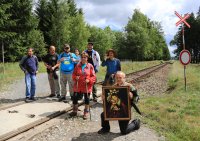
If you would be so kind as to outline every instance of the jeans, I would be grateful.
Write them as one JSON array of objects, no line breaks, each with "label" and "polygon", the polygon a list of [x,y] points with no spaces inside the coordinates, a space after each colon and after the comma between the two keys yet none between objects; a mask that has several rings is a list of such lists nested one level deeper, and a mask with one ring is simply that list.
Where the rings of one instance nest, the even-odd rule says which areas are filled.
[{"label": "jeans", "polygon": [[34,74],[26,73],[25,76],[26,91],[26,97],[29,98],[33,98],[35,96],[36,84],[36,75]]}]

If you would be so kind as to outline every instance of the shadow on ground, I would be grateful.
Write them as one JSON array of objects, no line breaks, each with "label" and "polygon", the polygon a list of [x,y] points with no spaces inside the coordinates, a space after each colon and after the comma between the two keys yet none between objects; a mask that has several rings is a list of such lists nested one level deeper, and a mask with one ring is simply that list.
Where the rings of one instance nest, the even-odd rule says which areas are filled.
[{"label": "shadow on ground", "polygon": [[[0,100],[0,104],[9,104],[14,103],[21,102],[25,101],[25,98],[13,99],[9,99],[1,98]],[[36,97],[37,100],[48,98],[46,97]]]},{"label": "shadow on ground", "polygon": [[88,133],[81,133],[79,137],[75,137],[71,139],[73,140],[70,141],[87,141],[85,140],[90,141],[105,141],[105,140],[109,141],[113,140],[113,139],[118,137],[122,135],[119,133],[112,133],[112,132],[102,135],[101,135],[96,132],[90,132]]}]

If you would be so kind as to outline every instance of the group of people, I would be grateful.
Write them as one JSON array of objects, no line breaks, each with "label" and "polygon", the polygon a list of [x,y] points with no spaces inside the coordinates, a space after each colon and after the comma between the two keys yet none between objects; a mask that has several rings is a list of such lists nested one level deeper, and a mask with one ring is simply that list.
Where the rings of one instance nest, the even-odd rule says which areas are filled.
[{"label": "group of people", "polygon": [[[116,52],[112,49],[108,50],[106,55],[101,64],[100,56],[98,52],[93,49],[93,43],[89,42],[87,46],[87,50],[83,51],[80,55],[78,49],[74,49],[75,53],[70,52],[70,47],[68,44],[64,44],[62,53],[57,55],[55,46],[49,46],[49,53],[45,56],[43,60],[45,66],[47,70],[48,77],[51,93],[48,97],[57,97],[61,101],[66,100],[67,88],[68,83],[70,96],[73,103],[73,110],[70,114],[70,116],[76,116],[78,109],[78,101],[84,97],[85,108],[83,115],[83,119],[87,119],[89,116],[89,110],[90,94],[92,94],[93,100],[95,102],[97,102],[97,89],[96,85],[97,79],[96,74],[99,70],[100,65],[107,66],[106,74],[103,85],[106,86],[110,85],[125,86],[130,86],[131,90],[135,88],[130,84],[125,82],[125,74],[121,70],[121,65],[119,59],[116,58]],[[19,66],[24,71],[25,75],[26,93],[26,97],[25,101],[30,102],[35,100],[36,79],[36,75],[38,72],[38,61],[37,57],[33,53],[33,48],[29,48],[26,56],[21,59]],[[130,132],[139,128],[140,122],[139,120],[135,120],[129,124],[129,119],[124,121],[119,121],[120,130],[122,134],[126,134]],[[101,119],[102,129],[97,132],[100,134],[106,133],[110,131],[109,121],[104,120],[104,113],[101,113]],[[130,99],[133,99],[133,94],[130,90]],[[104,99],[103,95],[101,99]]]}]

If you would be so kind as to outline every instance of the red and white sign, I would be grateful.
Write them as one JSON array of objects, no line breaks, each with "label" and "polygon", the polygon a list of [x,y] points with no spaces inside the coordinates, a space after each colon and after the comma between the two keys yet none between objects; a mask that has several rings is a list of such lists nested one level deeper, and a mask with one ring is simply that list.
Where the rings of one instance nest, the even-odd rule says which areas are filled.
[{"label": "red and white sign", "polygon": [[180,53],[179,58],[180,62],[184,65],[188,65],[190,63],[191,59],[191,55],[189,51],[187,50],[182,50]]},{"label": "red and white sign", "polygon": [[187,20],[190,16],[190,14],[186,14],[183,18],[180,14],[179,16],[179,13],[175,11],[175,13],[180,19],[176,24],[177,27],[180,23],[184,22],[183,23],[188,26],[189,29],[190,27],[190,25],[186,22],[186,18]]}]

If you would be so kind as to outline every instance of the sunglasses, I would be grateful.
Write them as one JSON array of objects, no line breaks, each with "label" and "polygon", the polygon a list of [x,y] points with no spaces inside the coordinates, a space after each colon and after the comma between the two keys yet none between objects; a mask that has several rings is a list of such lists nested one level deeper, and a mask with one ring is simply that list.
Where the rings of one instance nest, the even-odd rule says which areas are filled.
[{"label": "sunglasses", "polygon": [[70,47],[67,47],[63,49],[67,50],[70,49],[68,48]]}]

